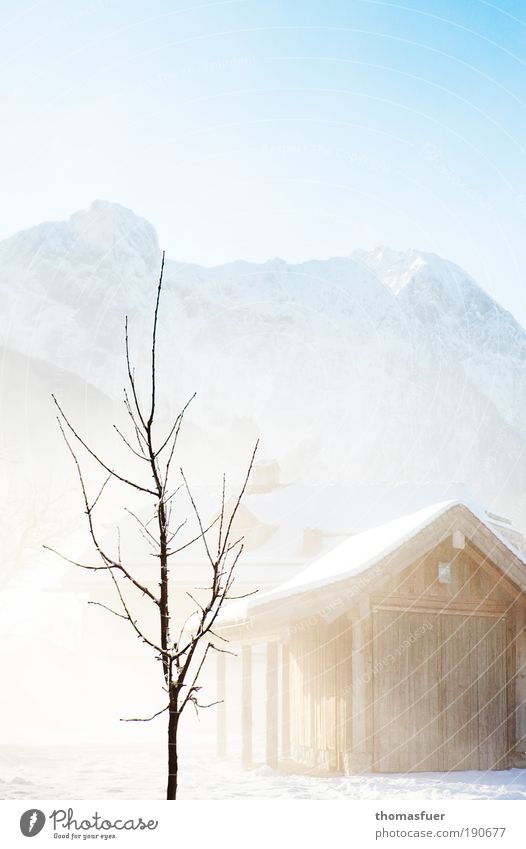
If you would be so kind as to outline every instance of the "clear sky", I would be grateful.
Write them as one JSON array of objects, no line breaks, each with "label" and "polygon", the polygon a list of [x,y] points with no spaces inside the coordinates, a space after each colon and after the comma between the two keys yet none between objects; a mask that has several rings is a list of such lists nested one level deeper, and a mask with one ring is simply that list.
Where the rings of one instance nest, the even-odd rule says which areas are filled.
[{"label": "clear sky", "polygon": [[0,0],[1,191],[0,238],[46,219],[63,218],[99,197],[127,205],[156,224],[162,245],[172,258],[214,264],[238,258],[261,261],[279,255],[291,261],[340,255],[382,244],[435,251],[461,264],[526,325],[524,274],[526,263],[526,5],[520,0],[403,0],[228,0],[208,3],[197,0],[36,0]]}]

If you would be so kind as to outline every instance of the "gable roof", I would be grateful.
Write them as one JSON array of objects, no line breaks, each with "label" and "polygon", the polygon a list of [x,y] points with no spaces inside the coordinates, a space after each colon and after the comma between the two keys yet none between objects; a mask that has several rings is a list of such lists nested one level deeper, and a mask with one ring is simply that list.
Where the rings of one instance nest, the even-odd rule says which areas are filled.
[{"label": "gable roof", "polygon": [[[450,500],[431,505],[353,536],[314,562],[290,580],[263,594],[235,602],[224,608],[218,620],[219,630],[234,635],[249,631],[253,634],[310,616],[338,600],[341,614],[345,606],[342,601],[342,589],[345,585],[353,590],[343,594],[351,604],[365,587],[370,589],[373,578],[367,578],[378,564],[383,564],[382,574],[385,578],[385,569],[393,570],[394,556],[398,557],[398,570],[424,554],[456,530],[460,530],[483,552],[491,556],[493,561],[521,591],[526,591],[526,554],[520,551],[498,530],[490,517],[476,504]],[[397,556],[405,547],[407,552],[406,559]]]}]

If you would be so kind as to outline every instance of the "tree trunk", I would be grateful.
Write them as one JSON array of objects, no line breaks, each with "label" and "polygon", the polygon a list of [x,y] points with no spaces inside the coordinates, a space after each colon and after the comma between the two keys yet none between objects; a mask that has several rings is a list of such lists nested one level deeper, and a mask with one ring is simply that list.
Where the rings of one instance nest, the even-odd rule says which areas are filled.
[{"label": "tree trunk", "polygon": [[168,771],[167,800],[175,800],[177,795],[178,769],[178,728],[179,716],[175,704],[171,704],[169,712],[168,735]]}]

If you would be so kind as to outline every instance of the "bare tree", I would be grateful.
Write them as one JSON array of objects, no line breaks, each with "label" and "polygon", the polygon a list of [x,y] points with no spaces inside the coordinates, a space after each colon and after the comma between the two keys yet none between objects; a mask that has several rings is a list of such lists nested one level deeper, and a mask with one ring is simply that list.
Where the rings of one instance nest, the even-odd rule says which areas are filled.
[{"label": "bare tree", "polygon": [[[84,564],[53,551],[68,562],[87,570],[107,572],[116,591],[117,609],[95,602],[112,614],[128,622],[137,637],[151,649],[156,659],[161,661],[167,703],[151,717],[123,721],[146,722],[167,712],[168,773],[167,799],[176,799],[178,780],[178,735],[182,713],[190,704],[197,710],[212,705],[200,702],[200,676],[210,651],[227,651],[214,631],[214,625],[222,606],[232,595],[236,567],[243,550],[243,538],[234,538],[234,522],[251,473],[257,448],[256,442],[241,489],[227,508],[225,474],[222,479],[222,494],[216,517],[208,526],[203,520],[183,470],[179,468],[179,484],[174,488],[172,468],[181,425],[192,396],[162,437],[157,434],[157,332],[164,267],[163,255],[154,310],[148,400],[146,407],[141,400],[131,359],[127,317],[125,323],[125,345],[128,387],[124,389],[124,401],[132,433],[130,439],[113,424],[114,429],[128,450],[145,465],[145,478],[137,479],[117,470],[92,449],[71,422],[54,395],[59,427],[77,470],[91,542],[100,560],[99,565]],[[153,548],[157,562],[151,581],[138,580],[121,556],[120,535],[116,554],[109,552],[97,529],[95,511],[106,488],[112,481],[153,499],[153,510],[148,522],[130,510],[140,532]],[[177,635],[173,633],[177,611],[172,610],[173,599],[170,570],[171,560],[188,546],[202,542],[211,581],[196,594],[187,593],[194,606],[193,613],[177,625]],[[186,520],[178,523],[173,520],[173,499],[180,489],[186,491],[196,522],[196,534],[182,545],[174,543]],[[130,597],[133,593],[145,599],[155,608],[158,625],[155,636],[148,634],[145,627],[133,613]],[[95,496],[90,498],[80,458],[83,453],[104,472],[104,481]]]}]

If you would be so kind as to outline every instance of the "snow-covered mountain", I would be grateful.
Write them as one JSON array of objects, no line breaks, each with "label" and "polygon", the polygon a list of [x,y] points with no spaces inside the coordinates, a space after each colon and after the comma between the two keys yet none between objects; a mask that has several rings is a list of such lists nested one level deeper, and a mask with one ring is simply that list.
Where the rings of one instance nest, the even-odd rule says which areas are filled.
[{"label": "snow-covered mountain", "polygon": [[[370,252],[356,251],[349,256],[292,265],[278,259],[260,264],[239,261],[211,269],[167,260],[161,334],[164,410],[174,410],[197,388],[199,394],[191,415],[205,433],[236,433],[232,438],[241,451],[257,430],[263,435],[263,453],[278,458],[285,478],[318,482],[341,481],[457,480],[465,483],[489,506],[506,513],[526,527],[526,384],[526,331],[461,268],[437,256],[417,251],[399,252],[382,248]],[[149,324],[161,253],[153,226],[119,205],[97,201],[87,211],[75,213],[68,221],[42,224],[0,242],[0,307],[4,315],[2,345],[74,373],[112,398],[118,398],[124,381],[123,317],[129,315],[133,348],[139,368],[147,362]]]}]

